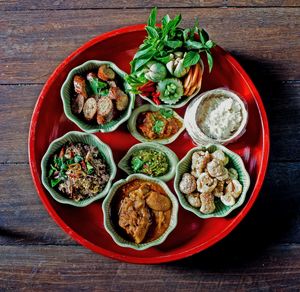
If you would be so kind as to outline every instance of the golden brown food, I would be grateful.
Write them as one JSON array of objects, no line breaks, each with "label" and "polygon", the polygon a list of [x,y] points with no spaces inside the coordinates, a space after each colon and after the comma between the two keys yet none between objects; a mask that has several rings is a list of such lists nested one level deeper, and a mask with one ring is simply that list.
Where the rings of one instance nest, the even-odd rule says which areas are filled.
[{"label": "golden brown food", "polygon": [[97,111],[97,103],[95,98],[91,97],[87,99],[83,107],[83,112],[85,119],[89,121],[93,119]]},{"label": "golden brown food", "polygon": [[162,187],[155,183],[147,181],[136,179],[122,186],[117,192],[113,200],[111,213],[112,215],[112,220],[122,236],[138,244],[155,240],[163,234],[169,226],[172,212],[172,203]]},{"label": "golden brown food", "polygon": [[192,206],[199,209],[201,213],[206,214],[213,213],[216,208],[215,203],[221,201],[226,206],[233,206],[241,194],[243,189],[242,185],[238,180],[238,173],[236,169],[227,167],[229,160],[228,156],[221,150],[217,150],[212,153],[205,151],[195,151],[192,155],[191,168],[190,172],[183,174],[179,183],[179,189],[185,196],[188,203]]},{"label": "golden brown food", "polygon": [[108,65],[104,64],[100,66],[98,70],[98,77],[102,80],[106,81],[115,79],[115,73]]},{"label": "golden brown food", "polygon": [[118,119],[122,113],[129,107],[129,96],[120,88],[124,88],[123,80],[107,65],[102,65],[98,68],[98,72],[92,71],[86,73],[85,77],[80,75],[75,75],[73,80],[74,90],[74,95],[71,100],[71,108],[72,112],[91,124],[103,125],[110,122],[114,119]]},{"label": "golden brown food", "polygon": [[138,117],[137,122],[137,128],[144,137],[151,140],[168,138],[172,136],[178,132],[182,126],[182,123],[172,114],[165,116],[159,111],[154,112],[150,111],[141,113]]},{"label": "golden brown food", "polygon": [[86,88],[86,83],[85,79],[82,76],[76,75],[75,74],[73,82],[74,84],[74,88],[75,92],[82,95],[86,99],[88,96]]}]

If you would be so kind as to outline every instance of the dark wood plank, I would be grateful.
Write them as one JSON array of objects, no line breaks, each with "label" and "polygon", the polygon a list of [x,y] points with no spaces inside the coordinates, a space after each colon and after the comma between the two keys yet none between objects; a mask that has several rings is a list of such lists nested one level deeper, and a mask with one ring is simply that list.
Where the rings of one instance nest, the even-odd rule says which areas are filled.
[{"label": "dark wood plank", "polygon": [[14,11],[19,10],[44,10],[75,9],[90,9],[125,8],[141,8],[162,7],[175,8],[220,7],[279,7],[294,6],[296,7],[300,5],[298,1],[292,0],[273,0],[269,1],[253,0],[249,1],[243,0],[214,0],[210,1],[204,0],[192,0],[186,1],[172,0],[162,1],[160,4],[156,1],[146,1],[134,0],[128,1],[124,0],[120,1],[110,1],[106,0],[102,1],[91,0],[85,1],[53,1],[49,0],[43,1],[34,0],[16,1],[6,1],[0,0],[0,10],[10,10]]},{"label": "dark wood plank", "polygon": [[[12,11],[4,12],[0,20],[0,38],[4,40],[0,54],[1,78],[0,84],[39,83],[43,83],[58,64],[73,51],[85,42],[97,35],[123,26],[146,22],[150,9],[112,10],[98,10],[88,9],[83,12],[79,10],[55,11]],[[300,50],[298,39],[300,32],[299,23],[300,9],[288,8],[261,8],[257,9],[249,8],[230,8],[226,9],[208,8],[183,9],[183,26],[192,26],[195,17],[199,17],[201,23],[209,32],[214,40],[226,49],[238,56],[257,61],[264,65],[264,70],[274,78],[282,80],[300,80],[299,72],[300,64],[299,54]],[[158,12],[160,17],[167,13],[175,14],[181,9],[171,10],[162,9]]]},{"label": "dark wood plank", "polygon": [[18,245],[29,244],[74,244],[74,241],[60,229],[48,214],[45,208],[44,208],[34,187],[28,164],[16,164],[14,165],[0,165],[0,188],[1,192],[0,219],[0,244],[14,244]]},{"label": "dark wood plank", "polygon": [[[272,80],[272,76],[263,75],[264,64],[250,60],[241,59],[251,76],[254,77],[254,81],[262,95],[267,111],[269,119],[271,132],[271,161],[300,160],[300,152],[298,148],[300,136],[300,83],[283,82]],[[0,163],[28,162],[28,158],[27,145],[29,124],[35,103],[43,85],[28,85],[16,86],[18,85],[6,86],[0,86],[2,94],[4,98],[0,99],[0,120],[1,124],[0,155]]]},{"label": "dark wood plank", "polygon": [[0,154],[0,162],[10,163],[13,162],[28,162],[28,153],[27,149],[29,126],[35,103],[42,88],[42,85],[26,86],[27,85],[19,86],[15,85],[13,86],[2,86],[0,87],[2,91],[0,102],[0,121],[1,125]]},{"label": "dark wood plank", "polygon": [[[257,202],[249,214],[232,234],[225,246],[233,253],[237,252],[236,243],[241,246],[240,253],[246,248],[258,249],[266,245],[277,243],[300,243],[300,216],[299,212],[300,204],[299,191],[300,162],[292,163],[279,163],[275,162],[270,164],[264,187]],[[59,244],[67,245],[76,243],[65,234],[61,230],[52,220],[43,206],[34,188],[30,174],[28,165],[0,165],[0,176],[1,202],[0,211],[1,215],[0,220],[0,245],[16,245],[31,244],[36,245]],[[253,241],[252,238],[259,238],[259,241]]]},{"label": "dark wood plank", "polygon": [[[190,259],[169,264],[142,266],[116,262],[97,255],[79,247],[49,246],[45,247],[23,246],[0,246],[0,286],[8,290],[45,291],[45,289],[59,291],[83,291],[99,290],[104,291],[217,291],[265,291],[279,289],[298,289],[300,284],[300,245],[281,245],[279,246],[266,248],[263,253],[243,262],[235,260],[234,255],[230,260],[216,257],[211,253],[206,253]],[[247,260],[247,250],[244,254]]]}]

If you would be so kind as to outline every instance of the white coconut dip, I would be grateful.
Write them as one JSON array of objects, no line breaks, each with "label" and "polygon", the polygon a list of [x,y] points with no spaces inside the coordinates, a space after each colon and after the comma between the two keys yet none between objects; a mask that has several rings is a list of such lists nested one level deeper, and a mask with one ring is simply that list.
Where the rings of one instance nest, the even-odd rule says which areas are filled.
[{"label": "white coconut dip", "polygon": [[239,128],[242,122],[243,118],[241,106],[237,101],[230,97],[220,94],[210,96],[203,101],[197,112],[197,123],[202,132],[209,137],[216,139],[227,139],[231,137]]}]

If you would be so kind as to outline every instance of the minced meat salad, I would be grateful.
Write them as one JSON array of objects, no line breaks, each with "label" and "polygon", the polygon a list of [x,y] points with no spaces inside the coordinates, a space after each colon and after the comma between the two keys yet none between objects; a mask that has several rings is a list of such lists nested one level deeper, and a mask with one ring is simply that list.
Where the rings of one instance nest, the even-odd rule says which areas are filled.
[{"label": "minced meat salad", "polygon": [[66,197],[75,201],[79,201],[94,196],[103,190],[109,179],[109,175],[107,167],[97,147],[80,143],[76,143],[74,144],[69,142],[60,149],[59,154],[55,154],[50,162],[48,176],[52,187],[56,188]]}]

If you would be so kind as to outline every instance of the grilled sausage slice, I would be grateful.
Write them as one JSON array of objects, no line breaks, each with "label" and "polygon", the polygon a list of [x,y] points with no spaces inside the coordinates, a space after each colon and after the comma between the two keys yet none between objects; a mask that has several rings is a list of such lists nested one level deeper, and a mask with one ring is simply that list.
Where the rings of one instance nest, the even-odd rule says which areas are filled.
[{"label": "grilled sausage slice", "polygon": [[109,91],[108,97],[113,100],[116,100],[116,107],[118,111],[122,111],[126,109],[128,105],[129,101],[127,94],[126,94],[118,87],[111,87]]},{"label": "grilled sausage slice", "polygon": [[107,96],[104,96],[100,98],[97,103],[97,123],[100,124],[104,124],[108,122],[113,119],[114,113],[114,108],[112,100]]},{"label": "grilled sausage slice", "polygon": [[73,80],[74,88],[75,92],[82,95],[86,100],[88,96],[86,89],[86,83],[85,79],[81,76],[77,75],[75,75]]},{"label": "grilled sausage slice", "polygon": [[102,80],[106,81],[115,79],[115,72],[106,64],[104,64],[100,66],[98,70],[98,77]]},{"label": "grilled sausage slice", "polygon": [[94,118],[97,111],[97,103],[95,98],[91,97],[87,99],[83,107],[83,112],[85,119],[89,121],[93,119]]},{"label": "grilled sausage slice", "polygon": [[82,112],[84,104],[85,99],[83,95],[79,94],[77,94],[77,95],[73,100],[71,106],[72,112],[75,114],[80,114]]}]

